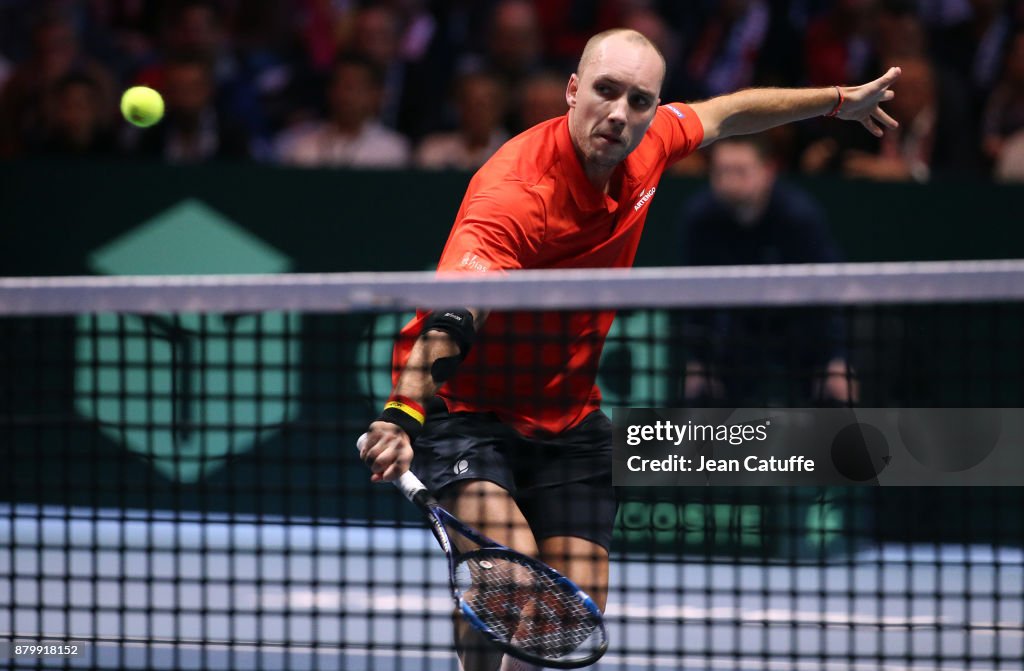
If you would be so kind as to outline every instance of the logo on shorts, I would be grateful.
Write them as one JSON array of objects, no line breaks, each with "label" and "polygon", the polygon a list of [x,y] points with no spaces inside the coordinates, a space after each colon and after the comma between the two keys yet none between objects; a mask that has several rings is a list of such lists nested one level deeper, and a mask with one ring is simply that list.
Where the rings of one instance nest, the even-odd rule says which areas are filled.
[{"label": "logo on shorts", "polygon": [[469,464],[467,460],[463,459],[455,463],[453,467],[454,474],[460,475],[466,472],[469,468]]}]

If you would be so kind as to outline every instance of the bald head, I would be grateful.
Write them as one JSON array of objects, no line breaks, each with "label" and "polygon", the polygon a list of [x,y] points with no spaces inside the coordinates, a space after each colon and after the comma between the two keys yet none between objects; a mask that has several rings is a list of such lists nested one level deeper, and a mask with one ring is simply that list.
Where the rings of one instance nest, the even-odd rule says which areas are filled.
[{"label": "bald head", "polygon": [[632,30],[617,29],[596,35],[587,44],[576,73],[570,76],[566,91],[569,131],[588,177],[597,188],[604,189],[617,165],[638,146],[656,115],[665,74],[665,62],[657,48],[644,35]]},{"label": "bald head", "polygon": [[666,61],[662,53],[654,43],[641,33],[631,29],[617,28],[598,33],[589,39],[583,51],[576,71],[577,75],[582,77],[583,73],[587,67],[600,58],[603,53],[611,44],[618,43],[648,48],[661,61],[663,81],[666,67]]}]

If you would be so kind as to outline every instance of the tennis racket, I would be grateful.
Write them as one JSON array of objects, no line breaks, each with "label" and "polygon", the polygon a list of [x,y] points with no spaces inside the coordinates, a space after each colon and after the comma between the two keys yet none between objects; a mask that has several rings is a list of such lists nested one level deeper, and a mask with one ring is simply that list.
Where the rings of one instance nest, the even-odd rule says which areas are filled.
[{"label": "tennis racket", "polygon": [[[452,596],[463,617],[491,643],[508,655],[539,666],[568,669],[590,665],[603,656],[609,644],[602,614],[594,601],[573,582],[542,562],[504,546],[469,527],[441,506],[412,471],[407,471],[394,483],[424,514],[432,532],[447,556]],[[452,542],[452,533],[472,542],[475,547],[463,553]],[[356,445],[361,449],[367,436],[363,433]]]}]

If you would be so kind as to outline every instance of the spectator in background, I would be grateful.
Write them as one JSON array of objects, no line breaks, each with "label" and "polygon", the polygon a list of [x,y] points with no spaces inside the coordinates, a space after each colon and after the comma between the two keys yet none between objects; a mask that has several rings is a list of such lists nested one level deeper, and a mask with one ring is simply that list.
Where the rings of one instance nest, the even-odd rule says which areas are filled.
[{"label": "spectator in background", "polygon": [[915,7],[910,0],[886,0],[874,14],[873,30],[875,55],[881,62],[893,62],[907,57],[920,58],[926,57],[928,47],[927,30]]},{"label": "spectator in background", "polygon": [[44,13],[34,27],[32,34],[32,52],[29,59],[15,67],[0,94],[0,157],[18,155],[42,141],[47,114],[46,105],[48,95],[62,78],[73,73],[83,73],[97,83],[100,95],[99,103],[102,116],[112,116],[115,108],[115,82],[109,71],[82,51],[75,28],[71,21],[63,14]]},{"label": "spectator in background", "polygon": [[971,15],[970,0],[917,0],[917,9],[922,19],[929,27],[930,32],[944,29],[966,19]]},{"label": "spectator in background", "polygon": [[1007,142],[1014,135],[1024,132],[1024,30],[1020,30],[1013,37],[1005,62],[1003,72],[987,102],[982,122],[982,146],[986,158],[996,166],[1000,165]]},{"label": "spectator in background", "polygon": [[495,6],[490,29],[490,36],[487,55],[490,66],[515,89],[527,76],[537,71],[543,65],[543,55],[540,29],[538,19],[533,5],[525,0],[502,0]]},{"label": "spectator in background", "polygon": [[103,93],[98,83],[86,74],[71,73],[64,76],[56,83],[49,97],[46,126],[39,150],[43,155],[74,157],[108,157],[116,154],[116,141],[110,126],[110,120],[103,105]]},{"label": "spectator in background", "polygon": [[1006,0],[969,0],[970,13],[960,21],[935,33],[931,50],[938,66],[954,72],[970,86],[971,94],[982,97],[991,90],[1000,73],[1000,66],[1013,29],[1012,21],[1006,10]]},{"label": "spectator in background", "polygon": [[158,56],[156,40],[160,18],[161,8],[160,3],[135,0],[95,0],[82,4],[81,10],[88,15],[88,23],[92,28],[93,34],[89,44],[99,53],[106,57],[107,64],[114,68],[118,77],[123,80],[132,76],[138,71],[154,62]]},{"label": "spectator in background", "polygon": [[499,80],[486,73],[471,73],[460,78],[456,85],[456,101],[459,118],[459,127],[455,132],[431,134],[424,139],[416,154],[416,165],[422,168],[476,170],[509,139],[508,133],[501,125],[505,112],[505,94]]},{"label": "spectator in background", "polygon": [[277,139],[277,155],[282,163],[307,167],[335,167],[402,168],[408,165],[410,157],[409,142],[405,137],[383,125],[378,116],[383,90],[383,74],[375,64],[363,57],[355,55],[343,55],[336,61],[327,91],[329,112],[327,120],[284,132]]},{"label": "spectator in background", "polygon": [[2,92],[8,79],[11,75],[13,68],[10,62],[6,59],[2,53],[0,53],[0,92]]},{"label": "spectator in background", "polygon": [[266,128],[265,118],[253,83],[243,68],[231,42],[231,37],[225,23],[222,5],[214,0],[172,0],[168,3],[161,25],[163,57],[138,73],[134,83],[150,86],[162,92],[168,63],[179,58],[206,60],[213,77],[213,89],[218,109],[234,121],[243,125],[248,135],[258,141],[263,138]]},{"label": "spectator in background", "polygon": [[[652,8],[647,6],[638,6],[626,11],[620,23],[622,27],[632,29],[642,34],[654,43],[665,57],[667,73],[675,73],[679,66],[680,50],[679,37],[662,16]],[[663,94],[663,99],[673,99],[674,90],[668,88]]]},{"label": "spectator in background", "polygon": [[812,86],[827,86],[860,80],[872,64],[873,50],[871,39],[871,20],[877,5],[877,0],[837,0],[832,8],[811,22],[807,28],[804,40],[804,65],[807,81]]},{"label": "spectator in background", "polygon": [[505,121],[506,127],[519,130],[524,128],[524,124],[515,114],[521,108],[522,86],[528,78],[544,69],[543,46],[538,18],[533,4],[527,0],[500,0],[494,7],[488,31],[487,51],[483,54],[474,54],[463,59],[459,67],[462,72],[487,71],[494,73],[502,82],[509,95],[509,113]]},{"label": "spectator in background", "polygon": [[399,56],[401,33],[398,15],[384,4],[371,4],[357,11],[354,17],[352,35],[345,51],[357,54],[373,63],[375,67],[383,73],[383,82],[379,115],[381,122],[393,129],[396,125],[403,96],[406,74],[405,64]]},{"label": "spectator in background", "polygon": [[[841,341],[844,327],[840,314],[822,309],[758,311],[733,309],[692,311],[681,325],[686,342],[695,344],[688,353],[683,393],[686,404],[721,403],[738,406],[771,400],[845,405],[857,401],[857,388]],[[696,195],[684,208],[681,224],[681,261],[683,265],[733,265],[791,263],[822,263],[839,261],[839,254],[821,211],[806,193],[776,180],[776,169],[764,135],[731,137],[713,144],[710,155],[710,190]],[[786,398],[765,398],[782,393]]]},{"label": "spectator in background", "polygon": [[683,60],[677,84],[670,82],[670,86],[678,87],[682,95],[688,98],[707,98],[754,85],[759,59],[763,58],[762,49],[767,40],[772,19],[766,0],[724,0],[715,4],[715,10],[703,23],[701,30],[694,38]]},{"label": "spectator in background", "polygon": [[[451,26],[442,24],[437,15],[441,15],[441,7],[432,12],[430,0],[386,0],[398,16],[401,27],[399,55],[405,65],[406,74],[402,100],[395,126],[406,134],[418,139],[440,127],[441,111],[443,106],[442,93],[448,88],[454,65],[455,51],[459,50],[464,36],[451,32],[443,32]],[[444,17],[446,21],[454,17],[449,14]]]},{"label": "spectator in background", "polygon": [[809,145],[801,160],[804,171],[810,173],[837,171],[844,176],[885,181],[910,181],[927,182],[934,174],[961,175],[976,174],[978,167],[976,146],[961,90],[940,89],[937,73],[923,57],[903,58],[898,61],[903,73],[893,87],[896,95],[889,108],[890,114],[901,125],[879,141],[872,137],[865,141],[839,129],[834,138],[826,138]]},{"label": "spectator in background", "polygon": [[426,9],[423,0],[391,0],[390,2],[368,5],[357,12],[353,22],[353,30],[346,51],[358,54],[373,62],[384,74],[384,82],[380,116],[382,123],[418,139],[426,133],[437,129],[441,123],[444,101],[439,93],[447,89],[450,65],[446,68],[435,41],[437,34],[437,22]]},{"label": "spectator in background", "polygon": [[1018,131],[1006,140],[1003,146],[994,169],[994,175],[997,181],[1004,182],[1024,183],[1024,131]]},{"label": "spectator in background", "polygon": [[293,0],[293,14],[296,24],[296,36],[305,55],[305,59],[313,71],[321,75],[329,74],[338,51],[339,39],[351,30],[352,18],[359,0]]},{"label": "spectator in background", "polygon": [[521,120],[524,130],[544,121],[566,114],[568,107],[566,96],[566,90],[565,77],[557,75],[551,72],[541,72],[527,78],[523,84],[519,111],[518,116]]},{"label": "spectator in background", "polygon": [[685,92],[684,80],[680,76],[679,68],[680,46],[680,38],[665,19],[650,7],[640,5],[626,11],[622,19],[621,26],[636,31],[652,42],[665,55],[666,79],[662,92],[662,100],[673,100],[682,99],[681,94]]},{"label": "spectator in background", "polygon": [[[688,46],[681,58],[669,59],[669,73],[665,86],[667,99],[700,99],[751,86],[793,86],[801,83],[798,76],[799,42],[788,22],[786,14],[773,11],[769,0],[726,0],[713,4],[711,14],[689,27]],[[787,159],[795,152],[797,126],[785,125],[771,129],[777,147]],[[705,174],[706,168],[704,153],[694,152],[672,167],[672,174],[693,176]],[[634,10],[626,15],[629,22],[642,31],[634,22],[639,21],[667,42],[674,42],[669,25],[663,21],[660,27],[648,18],[644,10]],[[673,52],[670,45],[667,57]]]},{"label": "spectator in background", "polygon": [[534,0],[544,44],[544,51],[554,66],[571,72],[575,66],[581,52],[590,36],[599,32],[622,25],[622,10],[623,0]]},{"label": "spectator in background", "polygon": [[132,142],[135,152],[144,156],[158,157],[172,164],[189,164],[228,159],[245,159],[250,157],[249,140],[244,127],[218,110],[215,99],[215,83],[212,65],[198,56],[179,56],[163,64],[163,92],[166,108],[165,119],[155,126],[141,131],[137,139]]},{"label": "spectator in background", "polygon": [[[259,117],[266,125],[266,133],[271,134],[296,121],[296,116],[303,114],[307,108],[315,108],[322,97],[323,83],[317,79],[310,62],[305,57],[296,26],[296,13],[291,0],[259,0],[255,1],[240,1],[232,6],[231,20],[233,53],[240,79],[246,82],[260,109]],[[260,157],[266,156],[265,147],[261,145]],[[305,118],[314,118],[315,114],[310,111]]]}]

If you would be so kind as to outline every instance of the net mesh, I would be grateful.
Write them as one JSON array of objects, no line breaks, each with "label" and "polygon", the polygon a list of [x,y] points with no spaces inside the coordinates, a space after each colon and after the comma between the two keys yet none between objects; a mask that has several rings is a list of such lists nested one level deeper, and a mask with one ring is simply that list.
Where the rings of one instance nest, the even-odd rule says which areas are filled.
[{"label": "net mesh", "polygon": [[[650,271],[626,278],[601,274],[462,284],[419,277],[404,286],[395,277],[166,280],[143,279],[2,281],[0,296],[0,641],[81,641],[83,654],[66,659],[5,659],[14,668],[60,665],[77,668],[454,669],[446,562],[416,511],[389,486],[372,485],[352,446],[391,392],[391,356],[396,337],[416,306],[476,305],[515,308],[561,324],[565,308],[618,307],[597,373],[603,408],[692,405],[804,406],[854,403],[871,407],[1021,407],[1024,393],[1024,274],[1016,264],[959,266],[787,271],[769,268],[700,272]],[[620,489],[611,558],[607,621],[611,646],[597,669],[1020,669],[1024,663],[1024,497],[1021,487],[842,488],[706,487]],[[511,360],[501,370],[512,376],[532,362]],[[830,376],[834,359],[847,364]]]}]

